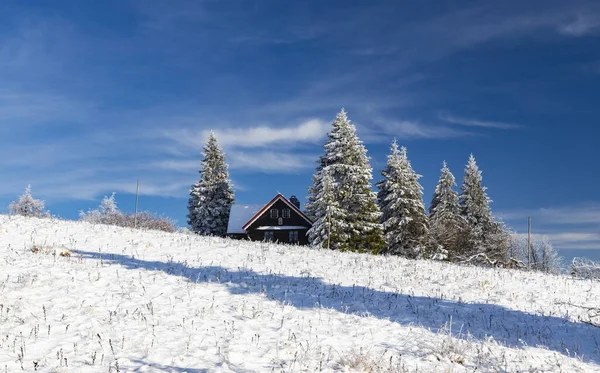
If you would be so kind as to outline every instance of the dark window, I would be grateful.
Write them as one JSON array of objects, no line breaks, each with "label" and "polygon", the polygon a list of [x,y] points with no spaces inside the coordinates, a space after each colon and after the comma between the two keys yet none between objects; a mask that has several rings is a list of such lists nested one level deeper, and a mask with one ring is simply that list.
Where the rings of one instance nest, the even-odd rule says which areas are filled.
[{"label": "dark window", "polygon": [[289,242],[292,243],[297,243],[299,241],[298,236],[298,231],[289,231]]},{"label": "dark window", "polygon": [[290,209],[288,208],[286,208],[282,210],[282,217],[285,218],[290,218],[291,214]]},{"label": "dark window", "polygon": [[271,209],[270,212],[270,217],[274,219],[277,219],[279,216],[279,210],[277,209]]},{"label": "dark window", "polygon": [[278,220],[278,225],[283,225],[283,218],[280,217]]},{"label": "dark window", "polygon": [[264,236],[264,240],[266,241],[270,241],[270,242],[274,241],[274,232],[270,231],[265,231]]}]

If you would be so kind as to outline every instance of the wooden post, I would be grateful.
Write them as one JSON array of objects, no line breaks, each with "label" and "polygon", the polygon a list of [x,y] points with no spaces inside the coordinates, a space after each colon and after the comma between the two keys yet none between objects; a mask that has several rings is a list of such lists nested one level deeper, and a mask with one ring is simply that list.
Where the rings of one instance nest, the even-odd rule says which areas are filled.
[{"label": "wooden post", "polygon": [[528,269],[531,269],[531,217],[528,217],[528,237],[527,241],[528,245]]},{"label": "wooden post", "polygon": [[138,205],[139,187],[139,179],[138,177],[136,184],[136,196],[135,203],[134,222],[134,228],[137,228],[137,219]]}]

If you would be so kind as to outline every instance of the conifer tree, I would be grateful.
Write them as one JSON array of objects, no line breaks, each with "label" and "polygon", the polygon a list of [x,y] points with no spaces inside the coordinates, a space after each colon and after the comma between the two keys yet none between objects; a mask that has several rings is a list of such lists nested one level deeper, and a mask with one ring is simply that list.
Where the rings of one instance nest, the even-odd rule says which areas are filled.
[{"label": "conifer tree", "polygon": [[192,187],[190,191],[190,196],[188,204],[188,223],[192,231],[202,235],[212,235],[223,236],[226,234],[228,221],[231,207],[234,201],[234,193],[232,185],[229,179],[228,166],[225,162],[225,155],[219,147],[215,135],[211,132],[204,148],[203,154],[204,158],[201,162],[202,168],[200,172],[201,177]]},{"label": "conifer tree", "polygon": [[346,241],[348,237],[342,237],[345,225],[345,211],[341,209],[335,197],[335,186],[331,177],[329,168],[325,167],[321,172],[322,176],[322,187],[314,205],[315,210],[318,215],[313,225],[307,233],[311,244],[318,247],[327,248],[337,250],[341,248],[342,242]]},{"label": "conifer tree", "polygon": [[461,248],[464,243],[465,233],[468,232],[465,221],[461,216],[458,193],[453,189],[456,185],[454,176],[449,169],[444,161],[439,180],[436,186],[430,206],[429,211],[429,221],[431,242],[434,247],[436,252],[451,259],[460,254]]},{"label": "conifer tree", "polygon": [[428,220],[422,198],[422,187],[417,180],[422,176],[415,173],[407,157],[407,152],[405,146],[399,150],[395,139],[391,147],[391,152],[388,156],[386,169],[380,172],[384,178],[376,185],[380,190],[378,194],[378,202],[382,213],[381,218],[385,239],[387,246],[385,252],[392,254],[401,255],[412,258],[422,257],[427,254],[426,247],[428,232]]},{"label": "conifer tree", "polygon": [[502,231],[500,224],[494,222],[491,211],[490,206],[491,201],[486,192],[487,188],[482,185],[482,177],[473,155],[471,154],[467,165],[465,169],[464,179],[461,188],[460,202],[461,214],[469,225],[470,230],[467,251],[468,255],[483,253],[493,260],[505,260],[506,248],[503,244]]},{"label": "conifer tree", "polygon": [[[372,172],[366,150],[356,134],[355,126],[348,120],[346,112],[342,109],[336,116],[324,147],[324,154],[320,157],[315,175],[313,177],[313,185],[309,189],[309,194],[306,209],[309,216],[317,219],[325,215],[325,206],[319,199],[322,195],[324,170],[326,167],[332,183],[335,187],[335,201],[339,207],[343,211],[344,221],[339,227],[339,231],[332,233],[331,246],[344,250],[378,252],[383,246],[383,240],[379,218],[380,213],[376,201],[376,195],[371,189]],[[312,245],[319,241],[311,241]],[[335,243],[332,237],[336,237]]]}]

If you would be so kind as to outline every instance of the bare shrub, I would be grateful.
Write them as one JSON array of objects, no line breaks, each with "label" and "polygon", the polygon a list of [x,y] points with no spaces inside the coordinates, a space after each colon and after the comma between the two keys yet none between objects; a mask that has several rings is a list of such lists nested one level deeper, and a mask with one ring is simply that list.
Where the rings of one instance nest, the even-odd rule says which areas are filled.
[{"label": "bare shrub", "polygon": [[123,227],[165,231],[166,232],[174,232],[177,230],[174,221],[169,218],[160,216],[152,212],[144,211],[137,214],[124,214],[118,208],[115,199],[115,192],[109,197],[105,195],[98,209],[87,211],[89,212],[80,212],[80,220],[95,224],[103,224]]},{"label": "bare shrub", "polygon": [[600,263],[587,258],[575,257],[571,265],[571,274],[576,277],[595,280],[600,280]]},{"label": "bare shrub", "polygon": [[45,204],[43,200],[34,199],[31,193],[31,187],[29,184],[26,188],[24,193],[20,196],[18,200],[12,202],[9,206],[9,210],[10,214],[31,217],[45,218],[50,216],[49,212],[44,210]]}]

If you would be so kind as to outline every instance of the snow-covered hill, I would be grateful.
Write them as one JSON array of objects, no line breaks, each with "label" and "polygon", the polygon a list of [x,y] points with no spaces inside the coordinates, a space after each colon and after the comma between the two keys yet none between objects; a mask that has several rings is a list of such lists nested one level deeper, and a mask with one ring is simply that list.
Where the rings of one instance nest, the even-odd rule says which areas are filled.
[{"label": "snow-covered hill", "polygon": [[203,372],[207,371],[264,372],[322,371],[423,372],[587,372],[600,371],[600,329],[588,324],[590,313],[585,307],[600,306],[600,284],[534,273],[478,268],[397,258],[198,237],[191,235],[139,231],[82,223],[0,216],[0,372],[34,371],[75,372]]}]

